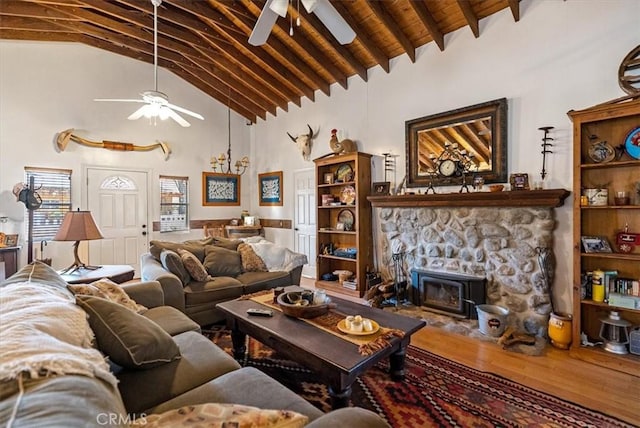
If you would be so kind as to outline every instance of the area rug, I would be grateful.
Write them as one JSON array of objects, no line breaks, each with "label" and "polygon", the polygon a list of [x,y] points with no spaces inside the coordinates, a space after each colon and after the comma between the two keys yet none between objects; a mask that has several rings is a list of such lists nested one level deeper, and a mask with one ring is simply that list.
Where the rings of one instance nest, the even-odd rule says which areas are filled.
[{"label": "area rug", "polygon": [[[448,360],[413,346],[409,346],[406,359],[406,376],[404,382],[394,382],[388,377],[388,361],[382,362],[359,377],[353,385],[351,405],[368,409],[380,415],[394,428],[441,427],[633,427],[624,422],[540,392],[496,375],[479,371]],[[240,362],[244,366],[253,366],[273,377],[301,396],[324,412],[331,411],[327,388],[317,376],[303,366],[280,356],[274,351],[251,338],[247,338],[247,352]],[[213,327],[203,332],[217,344],[231,354],[232,348],[229,332],[221,327]]]}]

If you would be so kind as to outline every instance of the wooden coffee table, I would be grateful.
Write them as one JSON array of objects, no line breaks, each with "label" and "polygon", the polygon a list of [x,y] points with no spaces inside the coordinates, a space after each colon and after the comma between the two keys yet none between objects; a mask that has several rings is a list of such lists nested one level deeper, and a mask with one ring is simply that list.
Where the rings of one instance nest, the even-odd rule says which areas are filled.
[{"label": "wooden coffee table", "polygon": [[410,342],[411,335],[427,324],[422,320],[415,319],[337,298],[331,296],[332,302],[337,304],[336,311],[346,314],[360,315],[378,322],[381,326],[400,330],[404,332],[404,338],[393,337],[390,341],[390,346],[376,351],[369,355],[361,355],[357,345],[300,319],[290,317],[273,308],[273,317],[249,316],[246,311],[251,308],[266,309],[271,308],[251,300],[236,300],[220,303],[216,307],[226,315],[227,325],[231,330],[235,358],[242,358],[245,353],[245,340],[247,334],[290,359],[304,365],[315,372],[322,381],[328,385],[333,409],[349,406],[351,386],[358,376],[388,356],[390,363],[390,377],[395,380],[403,380],[406,349]]}]

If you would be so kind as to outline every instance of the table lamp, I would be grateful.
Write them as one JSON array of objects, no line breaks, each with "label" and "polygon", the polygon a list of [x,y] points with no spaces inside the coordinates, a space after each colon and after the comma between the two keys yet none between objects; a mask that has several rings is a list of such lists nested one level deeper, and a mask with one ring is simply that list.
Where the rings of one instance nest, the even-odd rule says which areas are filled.
[{"label": "table lamp", "polygon": [[99,266],[90,266],[81,262],[78,255],[78,248],[80,241],[89,240],[102,239],[103,237],[96,224],[90,212],[91,211],[70,211],[66,213],[61,226],[54,238],[55,241],[76,241],[73,245],[74,249],[74,263],[62,272],[66,274],[72,273],[82,268],[87,269],[94,270],[99,268]]}]

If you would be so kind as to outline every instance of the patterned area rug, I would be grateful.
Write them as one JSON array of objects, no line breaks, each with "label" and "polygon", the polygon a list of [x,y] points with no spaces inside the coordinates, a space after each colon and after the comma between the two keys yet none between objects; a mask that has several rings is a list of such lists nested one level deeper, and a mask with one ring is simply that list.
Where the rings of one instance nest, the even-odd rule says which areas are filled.
[{"label": "patterned area rug", "polygon": [[[406,366],[406,377],[404,382],[393,382],[388,375],[388,362],[382,362],[359,377],[353,385],[351,405],[374,411],[382,417],[394,428],[441,427],[632,427],[621,421],[556,398],[495,375],[466,367],[410,345],[407,353]],[[276,352],[251,338],[247,338],[247,352],[240,364],[255,367],[276,379],[323,411],[328,412],[330,407],[327,387],[310,371],[301,365],[280,357]],[[232,347],[229,332],[222,327],[215,326],[203,332],[216,343],[231,354]]]}]

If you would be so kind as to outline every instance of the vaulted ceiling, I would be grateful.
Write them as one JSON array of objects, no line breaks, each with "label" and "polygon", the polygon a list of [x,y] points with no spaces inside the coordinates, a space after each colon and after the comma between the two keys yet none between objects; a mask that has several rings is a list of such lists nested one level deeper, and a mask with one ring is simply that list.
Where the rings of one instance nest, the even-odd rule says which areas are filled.
[{"label": "vaulted ceiling", "polygon": [[[315,15],[307,13],[297,0],[290,0],[286,18],[278,18],[266,44],[258,47],[248,44],[248,38],[264,5],[263,0],[163,0],[158,10],[158,65],[170,71],[253,122],[270,114],[275,116],[277,108],[288,111],[290,102],[300,107],[303,96],[314,101],[316,90],[328,95],[334,82],[347,89],[348,79],[355,75],[366,82],[368,69],[377,65],[390,74],[390,59],[404,54],[415,63],[417,47],[433,42],[441,52],[447,48],[443,35],[467,26],[476,38],[481,36],[479,20],[509,7],[515,23],[520,19],[519,0],[329,0],[356,33],[355,41],[347,45],[340,45]],[[148,0],[1,0],[0,5],[0,38],[13,40],[60,41],[82,43],[153,64],[153,4]],[[296,26],[295,21],[299,16],[302,25]],[[289,32],[293,18],[293,37]]]}]

